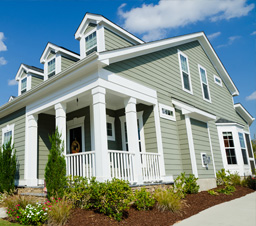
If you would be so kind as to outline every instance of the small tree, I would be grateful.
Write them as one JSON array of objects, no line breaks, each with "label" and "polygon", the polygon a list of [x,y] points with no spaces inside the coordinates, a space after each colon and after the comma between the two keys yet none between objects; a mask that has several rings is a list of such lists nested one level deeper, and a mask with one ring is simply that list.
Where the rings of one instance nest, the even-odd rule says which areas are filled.
[{"label": "small tree", "polygon": [[47,193],[48,197],[62,197],[64,193],[64,189],[67,184],[66,173],[66,163],[65,158],[62,153],[63,153],[64,149],[63,141],[61,140],[61,136],[57,128],[55,132],[52,136],[48,136],[51,143],[51,148],[49,152],[48,159],[45,170],[45,177],[47,189]]},{"label": "small tree", "polygon": [[4,192],[5,191],[9,193],[9,192],[15,188],[14,181],[15,183],[16,163],[16,150],[14,150],[14,145],[10,144],[12,143],[12,137],[9,141],[0,148],[0,192]]}]

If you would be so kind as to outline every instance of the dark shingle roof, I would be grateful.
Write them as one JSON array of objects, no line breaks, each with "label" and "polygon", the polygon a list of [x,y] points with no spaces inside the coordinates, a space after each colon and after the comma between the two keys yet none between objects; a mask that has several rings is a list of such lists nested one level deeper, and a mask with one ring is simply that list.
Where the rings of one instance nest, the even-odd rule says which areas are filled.
[{"label": "dark shingle roof", "polygon": [[24,66],[32,70],[34,70],[42,73],[45,71],[42,69],[34,66],[30,66],[26,64],[23,64]]},{"label": "dark shingle roof", "polygon": [[56,46],[66,50],[77,55],[77,56],[81,56],[79,54],[62,46],[57,45],[51,42],[47,42],[49,43]]},{"label": "dark shingle roof", "polygon": [[235,122],[225,119],[221,118],[217,120],[216,123],[235,123]]}]

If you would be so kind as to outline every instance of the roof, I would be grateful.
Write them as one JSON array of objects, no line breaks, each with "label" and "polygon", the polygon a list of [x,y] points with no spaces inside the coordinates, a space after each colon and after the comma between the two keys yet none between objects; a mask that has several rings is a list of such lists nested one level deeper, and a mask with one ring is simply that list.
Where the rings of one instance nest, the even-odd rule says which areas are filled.
[{"label": "roof", "polygon": [[206,54],[210,60],[212,64],[227,87],[230,93],[234,96],[239,95],[239,92],[237,88],[223,65],[210,43],[206,36],[203,32],[199,32],[170,38],[141,44],[129,47],[124,47],[126,48],[112,50],[99,53],[99,60],[106,65],[117,62],[136,57],[158,51],[180,45],[188,43],[194,41],[199,41]]},{"label": "roof", "polygon": [[103,25],[118,33],[122,36],[126,37],[127,39],[135,44],[141,44],[145,42],[134,35],[124,29],[106,18],[103,16],[99,14],[88,13],[87,11],[82,21],[76,31],[75,35],[75,39],[80,40],[89,23],[93,22],[99,24],[105,24]]},{"label": "roof", "polygon": [[221,119],[216,120],[216,123],[237,123],[223,118],[219,118]]},{"label": "roof", "polygon": [[236,111],[249,125],[250,126],[255,119],[243,106],[241,103],[237,103],[233,105],[235,106],[234,107]]},{"label": "roof", "polygon": [[65,54],[68,55],[68,56],[78,60],[80,59],[80,55],[79,54],[68,49],[61,46],[59,46],[50,42],[48,42],[42,54],[40,59],[40,63],[44,63],[45,62],[48,55],[51,51],[54,51],[55,53],[60,52]]},{"label": "roof", "polygon": [[15,78],[16,81],[18,81],[20,77],[23,70],[27,73],[35,74],[36,75],[40,76],[44,76],[44,70],[40,68],[34,66],[30,66],[26,64],[24,64],[22,63],[19,68]]},{"label": "roof", "polygon": [[26,64],[23,64],[24,66],[32,70],[39,71],[37,72],[42,72],[43,74],[44,70],[42,69],[34,66],[30,66]]}]

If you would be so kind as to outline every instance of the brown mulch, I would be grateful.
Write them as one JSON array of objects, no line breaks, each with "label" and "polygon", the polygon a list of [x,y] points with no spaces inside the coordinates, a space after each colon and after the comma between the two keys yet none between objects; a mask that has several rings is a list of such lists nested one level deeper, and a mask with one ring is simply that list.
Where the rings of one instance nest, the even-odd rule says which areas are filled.
[{"label": "brown mulch", "polygon": [[235,191],[232,195],[228,195],[220,194],[217,196],[211,195],[206,191],[201,192],[197,194],[192,194],[186,196],[182,210],[178,213],[173,213],[168,211],[160,212],[155,208],[149,211],[138,211],[132,208],[128,212],[126,218],[119,222],[116,221],[102,214],[96,213],[92,211],[77,209],[73,210],[71,214],[70,218],[66,226],[84,226],[82,225],[99,226],[122,225],[131,226],[156,226],[154,225],[162,226],[171,225],[175,223],[198,213],[206,209],[215,205],[235,199],[246,195],[255,191],[248,188],[237,186]]}]

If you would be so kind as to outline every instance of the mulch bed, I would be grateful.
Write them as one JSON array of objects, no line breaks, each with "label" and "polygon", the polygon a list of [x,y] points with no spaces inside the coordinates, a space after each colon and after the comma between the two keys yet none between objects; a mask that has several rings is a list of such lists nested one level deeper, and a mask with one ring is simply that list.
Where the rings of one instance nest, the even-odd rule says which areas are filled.
[{"label": "mulch bed", "polygon": [[123,225],[130,226],[128,225],[137,226],[156,226],[154,225],[162,226],[171,225],[177,222],[187,218],[215,205],[235,199],[246,195],[255,191],[248,188],[237,186],[235,191],[232,195],[228,195],[220,194],[217,196],[211,195],[206,191],[201,192],[197,194],[192,194],[186,196],[182,210],[178,213],[173,213],[168,211],[160,212],[155,208],[149,211],[138,211],[132,208],[129,210],[125,219],[120,222],[118,222],[102,214],[96,213],[92,211],[77,209],[73,210],[70,218],[66,226],[80,226],[87,225],[94,226]]}]

